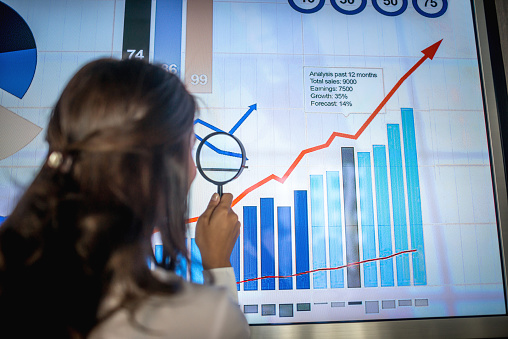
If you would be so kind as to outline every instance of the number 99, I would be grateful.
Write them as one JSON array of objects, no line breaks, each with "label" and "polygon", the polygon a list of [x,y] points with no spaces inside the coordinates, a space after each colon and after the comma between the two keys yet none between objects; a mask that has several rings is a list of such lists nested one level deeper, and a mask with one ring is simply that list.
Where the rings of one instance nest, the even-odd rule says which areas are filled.
[{"label": "number 99", "polygon": [[208,78],[206,74],[202,74],[200,75],[196,74],[192,74],[191,77],[191,84],[194,85],[206,85],[208,81]]}]

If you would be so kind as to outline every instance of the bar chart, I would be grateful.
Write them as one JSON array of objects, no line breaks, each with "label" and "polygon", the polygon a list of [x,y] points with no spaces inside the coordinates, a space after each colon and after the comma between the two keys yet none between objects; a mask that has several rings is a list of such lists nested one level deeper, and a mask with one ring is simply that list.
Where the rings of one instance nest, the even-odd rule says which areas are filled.
[{"label": "bar chart", "polygon": [[[404,107],[401,111],[402,126],[395,124],[387,124],[386,130],[388,145],[372,145],[372,152],[355,152],[354,147],[341,147],[342,168],[309,177],[309,190],[294,190],[294,206],[275,206],[275,197],[260,198],[259,206],[243,206],[243,239],[238,239],[231,260],[235,270],[236,277],[244,291],[272,290],[380,287],[426,285],[425,248],[423,234],[417,155],[413,109]],[[261,251],[257,251],[258,242],[262,242]],[[275,241],[279,250],[275,257]],[[257,262],[261,261],[261,270],[259,273]],[[328,225],[324,222],[327,213]],[[327,267],[328,271],[318,271]],[[343,270],[342,265],[349,265]],[[378,265],[380,273],[378,280]],[[415,252],[407,253],[410,249]]]}]

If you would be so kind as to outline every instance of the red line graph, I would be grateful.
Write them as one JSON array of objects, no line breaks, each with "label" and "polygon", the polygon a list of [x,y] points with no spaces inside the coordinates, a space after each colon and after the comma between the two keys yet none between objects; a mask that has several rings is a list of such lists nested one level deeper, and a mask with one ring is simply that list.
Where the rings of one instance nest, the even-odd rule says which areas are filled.
[{"label": "red line graph", "polygon": [[388,256],[364,260],[359,262],[351,263],[341,266],[329,268],[321,268],[289,275],[285,276],[267,276],[248,279],[241,281],[237,282],[237,284],[253,281],[272,278],[288,278],[322,271],[328,271],[337,270],[366,263],[371,262],[389,259],[393,257],[407,253],[416,252],[416,249],[412,249],[410,250],[406,250],[399,252],[393,254]]},{"label": "red line graph", "polygon": [[[272,174],[249,187],[237,196],[233,201],[232,206],[234,206],[242,200],[246,196],[253,191],[273,180],[283,184],[301,161],[305,155],[324,149],[329,147],[336,138],[343,138],[357,140],[377,115],[408,77],[422,65],[427,58],[432,60],[442,41],[442,38],[441,40],[428,47],[421,51],[425,55],[403,75],[371,114],[368,118],[355,134],[350,134],[338,132],[333,132],[332,134],[325,143],[309,148],[302,150],[282,177]],[[188,220],[188,223],[196,222],[199,217],[195,217]]]}]

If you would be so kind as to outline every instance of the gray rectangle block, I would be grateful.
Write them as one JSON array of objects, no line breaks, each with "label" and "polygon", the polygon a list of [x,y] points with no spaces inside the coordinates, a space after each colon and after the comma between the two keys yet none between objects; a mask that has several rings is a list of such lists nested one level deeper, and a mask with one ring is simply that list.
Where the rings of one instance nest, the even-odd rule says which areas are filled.
[{"label": "gray rectangle block", "polygon": [[261,307],[261,315],[264,316],[276,315],[276,305],[274,304],[262,304]]},{"label": "gray rectangle block", "polygon": [[279,317],[293,317],[293,304],[280,304],[279,307]]},{"label": "gray rectangle block", "polygon": [[415,299],[415,306],[419,307],[423,306],[427,306],[429,305],[428,303],[428,299]]},{"label": "gray rectangle block", "polygon": [[410,299],[406,300],[399,300],[398,302],[398,306],[412,306],[412,300]]},{"label": "gray rectangle block", "polygon": [[311,311],[311,304],[309,303],[298,303],[297,306],[297,311]]},{"label": "gray rectangle block", "polygon": [[375,313],[379,313],[379,301],[365,301],[365,313],[368,314]]},{"label": "gray rectangle block", "polygon": [[254,313],[258,313],[258,305],[244,305],[244,313],[247,314]]},{"label": "gray rectangle block", "polygon": [[396,308],[396,304],[395,300],[382,300],[382,309],[394,309]]}]

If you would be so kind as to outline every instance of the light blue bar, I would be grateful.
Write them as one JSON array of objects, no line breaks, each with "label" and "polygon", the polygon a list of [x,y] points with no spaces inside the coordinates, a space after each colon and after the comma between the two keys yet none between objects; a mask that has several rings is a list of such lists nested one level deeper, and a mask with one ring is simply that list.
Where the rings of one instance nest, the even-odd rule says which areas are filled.
[{"label": "light blue bar", "polygon": [[185,279],[187,279],[187,261],[183,255],[179,255],[178,258],[178,262],[175,268],[175,273],[179,276]]},{"label": "light blue bar", "polygon": [[202,284],[204,283],[203,271],[202,260],[200,252],[198,246],[196,245],[195,238],[191,238],[191,281],[195,283]]},{"label": "light blue bar", "polygon": [[[374,145],[373,148],[374,168],[376,189],[377,215],[378,229],[379,257],[385,257],[393,254],[392,246],[391,229],[390,209],[389,202],[388,176],[386,156],[386,147],[383,145]],[[391,258],[380,261],[380,267],[381,287],[394,286],[393,259]]]},{"label": "light blue bar", "polygon": [[182,55],[181,51],[182,39],[182,0],[157,0],[156,4],[154,42],[154,63],[161,63],[169,66],[174,65],[175,67],[169,68],[175,70],[177,75],[181,75],[181,63]]},{"label": "light blue bar", "polygon": [[161,245],[155,245],[155,247],[154,254],[156,263],[160,265],[161,263],[162,265],[163,257],[163,246]]},{"label": "light blue bar", "polygon": [[418,250],[412,254],[414,285],[427,285],[424,242],[421,205],[420,189],[417,153],[415,131],[413,109],[409,108],[401,108],[403,134],[406,176],[408,199],[409,217],[411,240],[411,248]]},{"label": "light blue bar", "polygon": [[[361,217],[362,242],[363,260],[373,259],[377,257],[376,250],[374,215],[373,200],[371,162],[370,153],[366,152],[357,152],[358,165],[359,185],[360,211]],[[364,287],[377,287],[377,262],[369,262],[363,264]]]},{"label": "light blue bar", "polygon": [[[324,196],[323,175],[311,175],[310,178],[311,218],[312,238],[313,269],[326,268],[326,251],[325,228]],[[326,272],[315,272],[313,275],[313,285],[314,289],[320,289],[327,288],[327,279]]]},{"label": "light blue bar", "polygon": [[[387,124],[389,156],[391,183],[394,228],[395,246],[395,252],[403,251],[408,249],[407,232],[407,226],[406,217],[403,175],[400,134],[399,125],[395,124]],[[397,278],[397,286],[410,286],[409,254],[408,253],[396,256]]]},{"label": "light blue bar", "polygon": [[[339,171],[331,171],[326,172],[327,194],[328,223],[329,239],[329,248],[330,268],[344,266],[343,257],[342,230],[340,181]],[[344,270],[343,269],[330,271],[330,284],[331,288],[344,288]]]}]

